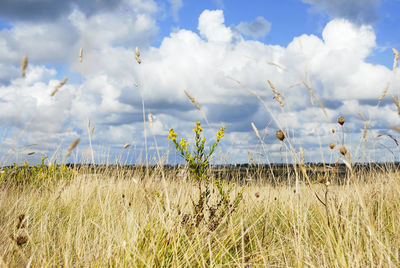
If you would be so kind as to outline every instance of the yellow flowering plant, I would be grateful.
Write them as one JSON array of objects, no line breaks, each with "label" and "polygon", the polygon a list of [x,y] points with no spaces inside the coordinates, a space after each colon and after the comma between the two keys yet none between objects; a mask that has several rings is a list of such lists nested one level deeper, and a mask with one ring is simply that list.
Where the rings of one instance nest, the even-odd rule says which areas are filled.
[{"label": "yellow flowering plant", "polygon": [[217,138],[211,147],[208,153],[205,150],[206,137],[201,137],[201,133],[203,130],[200,122],[197,122],[193,130],[195,133],[195,145],[192,153],[189,149],[189,142],[184,139],[186,138],[181,138],[181,140],[178,144],[177,139],[178,135],[173,128],[170,129],[168,138],[174,143],[176,149],[185,160],[189,166],[189,170],[195,181],[199,182],[206,178],[206,170],[209,165],[210,159],[220,141],[222,137],[224,137],[225,126],[223,126],[218,130],[217,134]]},{"label": "yellow flowering plant", "polygon": [[204,218],[205,209],[208,209],[208,222],[210,229],[215,229],[225,215],[230,215],[236,208],[242,197],[243,188],[231,204],[229,196],[233,186],[227,191],[223,190],[221,179],[215,179],[214,185],[217,187],[219,196],[216,198],[217,202],[214,206],[209,203],[211,195],[211,191],[210,188],[213,187],[207,172],[210,162],[210,160],[220,141],[225,135],[225,126],[223,126],[218,130],[215,141],[207,152],[205,148],[206,138],[201,135],[203,130],[199,121],[192,131],[195,132],[195,143],[193,152],[189,150],[189,142],[187,142],[185,138],[181,138],[180,142],[177,141],[178,135],[171,127],[168,138],[174,143],[176,149],[188,164],[190,175],[197,184],[199,192],[199,197],[197,203],[192,200],[194,211],[194,217],[188,216],[194,220],[192,223],[196,228]]}]

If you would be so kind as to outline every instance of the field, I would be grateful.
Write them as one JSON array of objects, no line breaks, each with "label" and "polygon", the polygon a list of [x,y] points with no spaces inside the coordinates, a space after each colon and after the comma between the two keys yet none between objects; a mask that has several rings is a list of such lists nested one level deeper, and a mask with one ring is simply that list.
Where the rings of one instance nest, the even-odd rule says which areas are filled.
[{"label": "field", "polygon": [[[243,167],[212,165],[212,159],[221,139],[225,137],[225,126],[220,127],[212,144],[206,142],[200,121],[194,124],[194,141],[183,138],[177,139],[178,135],[172,127],[168,136],[184,165],[166,166],[158,154],[158,163],[151,167],[148,163],[146,124],[152,125],[151,113],[146,115],[144,98],[142,94],[145,161],[146,165],[128,166],[120,164],[113,166],[92,166],[79,163],[68,165],[43,157],[42,162],[34,166],[26,162],[21,167],[17,163],[1,169],[0,178],[0,267],[262,267],[400,267],[400,173],[398,165],[390,161],[384,164],[370,163],[363,165],[352,162],[352,147],[345,143],[345,118],[338,117],[338,131],[331,129],[341,141],[324,149],[336,152],[338,157],[330,164],[306,164],[303,147],[293,142],[289,127],[283,128],[256,91],[231,78],[260,101],[280,129],[274,131],[287,162],[278,166],[258,165],[249,150],[249,164]],[[306,74],[306,80],[302,82],[321,111],[326,115],[325,106],[317,97]],[[272,83],[268,81],[277,103],[284,109],[285,103]],[[88,163],[95,163],[91,137],[94,130],[88,121],[89,147],[92,158]],[[195,98],[185,91],[188,98],[201,113],[208,124],[206,115]],[[80,143],[79,137],[67,149],[66,160]],[[250,123],[263,149],[266,145],[255,125]],[[52,97],[66,83],[65,79],[51,92]],[[366,122],[361,143],[366,143],[366,133],[370,128]],[[387,87],[378,100],[377,107],[387,93]],[[395,141],[398,151],[398,141],[388,133],[382,134]],[[141,65],[140,53],[136,47],[136,60]],[[394,102],[400,112],[399,99],[393,95]],[[397,66],[398,52],[393,50],[396,55],[393,66]],[[26,68],[27,58],[23,59],[22,72]],[[396,131],[398,126],[386,126]],[[396,160],[395,153],[388,148]]]},{"label": "field", "polygon": [[[298,190],[286,184],[272,185],[266,178],[254,177],[244,183],[243,198],[235,210],[214,222],[208,211],[199,225],[193,224],[192,200],[196,198],[198,189],[186,173],[178,170],[157,168],[146,173],[146,169],[129,170],[122,168],[106,169],[98,172],[82,167],[72,171],[58,167],[59,171],[48,175],[48,180],[40,183],[24,182],[16,183],[4,178],[0,190],[0,267],[15,266],[47,267],[51,266],[80,267],[84,266],[155,267],[285,267],[311,266],[316,267],[394,267],[399,265],[400,225],[400,173],[395,169],[377,169],[347,174],[349,181],[342,185],[299,181]],[[223,187],[234,185],[230,194],[232,198],[243,189],[238,183],[223,181]],[[211,191],[217,191],[214,184]],[[216,201],[211,197],[210,203]]]}]

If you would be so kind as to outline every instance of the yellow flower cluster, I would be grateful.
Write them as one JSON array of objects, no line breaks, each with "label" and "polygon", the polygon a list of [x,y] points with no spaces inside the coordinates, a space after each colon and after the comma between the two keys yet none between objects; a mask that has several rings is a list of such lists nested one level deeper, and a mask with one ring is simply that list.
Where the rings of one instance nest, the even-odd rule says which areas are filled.
[{"label": "yellow flower cluster", "polygon": [[189,142],[187,142],[184,138],[182,138],[180,143],[179,143],[181,147],[186,148],[187,148],[188,144],[189,146]]},{"label": "yellow flower cluster", "polygon": [[223,126],[218,130],[217,134],[217,138],[218,140],[225,136],[224,132],[226,127],[224,126]]},{"label": "yellow flower cluster", "polygon": [[174,130],[172,127],[169,131],[169,134],[168,139],[171,139],[172,141],[176,141],[176,139],[178,135]]},{"label": "yellow flower cluster", "polygon": [[200,135],[200,132],[204,131],[203,130],[201,126],[200,122],[196,122],[196,125],[194,129],[192,130],[198,135]]}]

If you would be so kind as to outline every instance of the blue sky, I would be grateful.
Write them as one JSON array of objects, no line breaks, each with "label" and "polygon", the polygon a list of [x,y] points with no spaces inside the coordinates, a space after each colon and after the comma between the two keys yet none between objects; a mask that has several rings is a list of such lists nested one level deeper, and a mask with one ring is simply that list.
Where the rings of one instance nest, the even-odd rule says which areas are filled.
[{"label": "blue sky", "polygon": [[[27,160],[35,163],[42,156],[59,161],[74,161],[74,157],[91,158],[88,134],[88,121],[95,127],[92,138],[96,162],[114,161],[121,158],[131,164],[145,159],[142,96],[145,104],[145,115],[153,114],[153,126],[146,122],[146,135],[150,162],[157,162],[156,147],[167,162],[174,163],[179,160],[167,138],[169,128],[174,128],[181,136],[190,137],[195,121],[201,121],[210,140],[221,125],[227,125],[226,136],[214,161],[220,163],[241,163],[249,161],[249,152],[257,163],[285,162],[287,153],[290,160],[299,156],[300,149],[306,152],[306,161],[336,161],[340,156],[338,149],[341,144],[340,129],[336,122],[338,115],[346,118],[346,135],[345,144],[355,161],[377,161],[398,160],[399,150],[389,135],[398,136],[390,127],[400,125],[399,114],[392,97],[400,95],[400,73],[393,69],[393,48],[400,50],[400,37],[397,33],[400,25],[400,0],[289,0],[285,1],[163,0],[101,0],[93,1],[5,0],[0,2],[0,123],[2,131],[0,146],[3,163]],[[75,138],[82,138],[75,155],[65,157],[69,145]],[[289,137],[284,145],[275,138],[275,131],[282,127]],[[25,78],[20,76],[20,64],[25,55],[29,60]],[[284,108],[277,102],[267,80],[275,86],[283,100]],[[202,107],[199,112],[185,95],[184,90],[190,92]],[[64,76],[68,82],[53,96],[49,94]],[[135,47],[140,49],[142,62],[140,66],[135,60]],[[318,99],[312,98],[304,82],[310,86]],[[255,91],[263,102],[247,91],[245,87]],[[254,133],[252,122],[260,132],[261,140]],[[330,141],[338,145],[332,152],[328,147]],[[83,48],[83,62],[79,61],[78,51]],[[384,99],[377,102],[388,84]],[[364,126],[368,126],[365,140],[363,136]],[[324,104],[325,113],[318,101]],[[124,144],[132,144],[124,150]]]}]

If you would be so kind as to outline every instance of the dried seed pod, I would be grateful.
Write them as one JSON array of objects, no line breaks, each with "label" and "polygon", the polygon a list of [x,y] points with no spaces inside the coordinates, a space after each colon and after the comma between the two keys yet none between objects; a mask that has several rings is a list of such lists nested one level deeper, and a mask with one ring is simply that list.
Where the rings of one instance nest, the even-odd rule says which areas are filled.
[{"label": "dried seed pod", "polygon": [[278,130],[277,132],[276,130],[276,136],[279,140],[283,141],[285,139],[285,135],[283,131],[282,130]]},{"label": "dried seed pod", "polygon": [[135,52],[137,57],[140,57],[140,52],[138,47],[136,47]]},{"label": "dried seed pod", "polygon": [[347,151],[347,149],[343,146],[341,146],[340,148],[340,152],[344,157],[346,155]]},{"label": "dried seed pod", "polygon": [[345,121],[344,117],[339,117],[337,121],[340,125],[342,125],[346,122]]},{"label": "dried seed pod", "polygon": [[335,143],[331,142],[329,145],[330,149],[332,149],[332,151],[335,147]]},{"label": "dried seed pod", "polygon": [[21,246],[28,242],[28,238],[25,236],[18,236],[15,240],[18,246]]},{"label": "dried seed pod", "polygon": [[28,59],[25,55],[22,61],[21,68],[21,76],[24,77],[25,77],[25,71],[27,67],[28,63]]}]

